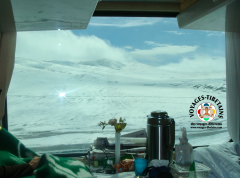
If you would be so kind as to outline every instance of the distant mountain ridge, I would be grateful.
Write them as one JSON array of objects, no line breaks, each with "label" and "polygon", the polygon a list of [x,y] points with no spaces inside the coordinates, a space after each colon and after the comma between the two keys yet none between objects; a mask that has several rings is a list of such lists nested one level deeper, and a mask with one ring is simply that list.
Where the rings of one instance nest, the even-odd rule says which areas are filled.
[{"label": "distant mountain ridge", "polygon": [[126,65],[120,62],[115,61],[106,59],[97,59],[99,60],[87,61],[78,62],[64,61],[45,61],[47,62],[57,64],[63,65],[67,66],[76,67],[80,65],[85,65],[98,67],[100,66],[109,68],[117,70],[120,70],[121,68],[126,66]]},{"label": "distant mountain ridge", "polygon": [[194,85],[193,87],[194,89],[209,90],[215,91],[226,92],[226,84],[222,84],[221,86],[217,86],[204,84],[205,85],[201,84],[197,84],[199,85]]},{"label": "distant mountain ridge", "polygon": [[121,68],[126,66],[126,65],[120,62],[110,60],[104,59],[98,59],[100,60],[90,61],[80,62],[78,63],[84,65],[97,66],[101,66],[110,68],[115,69],[119,69],[117,70],[121,69]]},{"label": "distant mountain ridge", "polygon": [[[89,61],[78,61],[74,62],[70,61],[40,61],[32,59],[20,58],[16,60],[17,67],[13,70],[26,73],[31,69],[33,73],[30,75],[37,75],[41,71],[43,76],[47,71],[47,75],[57,75],[62,74],[73,79],[76,79],[76,81],[87,82],[98,82],[117,85],[126,84],[138,86],[143,86],[151,88],[161,87],[172,88],[193,88],[191,89],[207,92],[221,93],[226,92],[226,79],[222,78],[214,78],[212,77],[208,78],[208,75],[202,75],[202,79],[198,77],[200,74],[195,76],[199,78],[187,78],[187,76],[193,77],[193,74],[187,74],[183,72],[169,71],[165,71],[157,67],[149,66],[145,64],[137,63],[128,63],[120,61],[121,62],[107,59],[100,59]],[[35,69],[39,72],[34,73]],[[47,83],[47,79],[45,82]]]}]

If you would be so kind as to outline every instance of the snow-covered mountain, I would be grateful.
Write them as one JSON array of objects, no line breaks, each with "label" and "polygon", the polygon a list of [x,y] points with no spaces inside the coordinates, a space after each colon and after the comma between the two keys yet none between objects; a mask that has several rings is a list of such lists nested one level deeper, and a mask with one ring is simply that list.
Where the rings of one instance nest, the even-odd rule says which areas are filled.
[{"label": "snow-covered mountain", "polygon": [[[122,133],[127,133],[141,129],[146,128],[147,116],[153,110],[164,110],[168,112],[170,116],[174,118],[176,123],[176,144],[180,133],[180,127],[186,127],[188,132],[189,142],[195,145],[218,143],[225,141],[229,138],[226,125],[226,82],[224,77],[219,76],[219,74],[207,74],[171,71],[163,70],[161,68],[134,62],[113,61],[108,59],[98,59],[94,61],[54,61],[46,59],[46,61],[39,61],[32,59],[16,58],[16,62],[13,76],[8,94],[9,130],[27,146],[44,149],[55,150],[73,149],[81,146],[83,149],[93,142],[96,137],[114,137],[114,129],[109,126],[103,132],[97,124],[101,121],[107,121],[112,118],[124,117],[127,121],[127,126]],[[223,119],[216,119],[216,122],[223,122],[223,128],[218,130],[208,129],[190,129],[190,122],[200,122],[199,118],[189,118],[189,108],[194,99],[201,95],[210,95],[216,96],[222,103],[225,111]],[[66,97],[59,97],[59,93],[65,93]],[[203,136],[205,139],[200,140]]]}]

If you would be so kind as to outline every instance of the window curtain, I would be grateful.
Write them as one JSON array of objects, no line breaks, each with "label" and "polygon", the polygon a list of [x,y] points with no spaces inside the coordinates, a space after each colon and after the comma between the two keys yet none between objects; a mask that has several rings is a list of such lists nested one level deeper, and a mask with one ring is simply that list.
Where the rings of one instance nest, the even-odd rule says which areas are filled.
[{"label": "window curtain", "polygon": [[227,125],[229,133],[234,142],[239,142],[240,140],[240,10],[239,12],[240,6],[240,1],[234,1],[234,2],[228,5],[226,11],[226,27],[225,25],[226,30],[225,34],[226,46],[226,75],[227,95]]},{"label": "window curtain", "polygon": [[11,79],[14,66],[15,55],[16,37],[16,31],[12,8],[10,0],[1,0],[0,3],[0,94],[0,123],[5,113],[4,112],[5,104],[5,100],[10,82]]}]

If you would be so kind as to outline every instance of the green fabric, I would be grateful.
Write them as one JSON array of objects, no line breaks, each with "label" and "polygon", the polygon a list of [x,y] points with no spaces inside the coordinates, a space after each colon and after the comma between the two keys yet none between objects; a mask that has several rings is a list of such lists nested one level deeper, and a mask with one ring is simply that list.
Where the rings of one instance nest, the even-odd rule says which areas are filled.
[{"label": "green fabric", "polygon": [[89,171],[89,167],[83,163],[74,159],[57,157],[52,155],[48,154],[39,155],[24,146],[20,141],[7,131],[3,127],[0,131],[0,166],[8,166],[24,164],[30,162],[34,156],[39,156],[41,157],[39,164],[37,168],[34,172],[34,175],[26,177],[24,178],[58,178],[93,178]]}]

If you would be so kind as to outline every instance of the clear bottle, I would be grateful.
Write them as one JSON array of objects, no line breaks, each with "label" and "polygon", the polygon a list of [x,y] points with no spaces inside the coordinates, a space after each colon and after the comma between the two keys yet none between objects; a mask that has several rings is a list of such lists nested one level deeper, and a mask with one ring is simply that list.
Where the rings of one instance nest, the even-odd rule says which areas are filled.
[{"label": "clear bottle", "polygon": [[181,127],[182,135],[183,136],[179,137],[179,139],[180,143],[175,145],[175,155],[176,163],[182,165],[190,165],[192,164],[193,150],[192,146],[188,141],[186,130],[186,129],[184,126],[182,129]]}]

